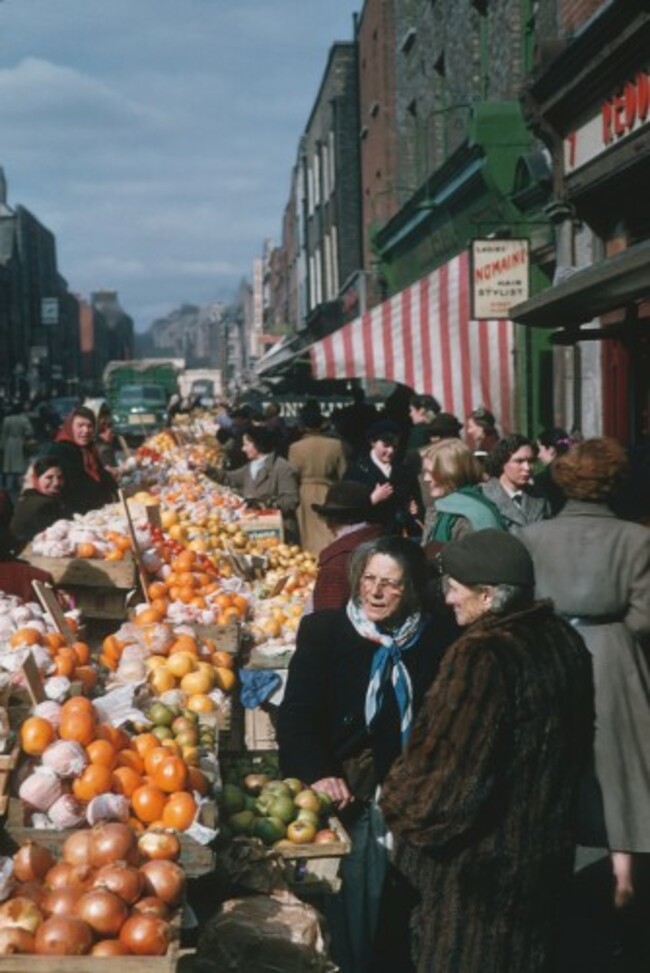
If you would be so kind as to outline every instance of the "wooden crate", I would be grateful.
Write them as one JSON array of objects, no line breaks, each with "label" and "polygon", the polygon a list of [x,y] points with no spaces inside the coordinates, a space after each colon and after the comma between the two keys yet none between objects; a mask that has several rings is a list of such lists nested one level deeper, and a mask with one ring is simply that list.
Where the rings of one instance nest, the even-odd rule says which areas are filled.
[{"label": "wooden crate", "polygon": [[114,970],[119,966],[120,973],[175,973],[179,963],[180,913],[172,923],[172,940],[165,956],[140,956],[130,955],[114,957],[112,965],[107,965],[107,958],[87,956],[58,956],[26,954],[0,956],[0,973],[63,973],[101,973],[108,970]]},{"label": "wooden crate", "polygon": [[241,647],[242,630],[241,623],[234,621],[226,625],[192,624],[192,628],[199,639],[207,639],[215,643],[215,650],[224,651],[236,655]]},{"label": "wooden crate", "polygon": [[87,587],[66,585],[65,590],[74,600],[76,605],[87,619],[116,621],[124,621],[127,616],[127,601],[129,594],[129,590],[118,588]]},{"label": "wooden crate", "polygon": [[100,588],[109,588],[132,589],[136,584],[137,574],[135,562],[131,554],[127,553],[122,561],[108,561],[103,559],[65,558],[58,558],[35,555],[29,546],[22,552],[21,557],[33,566],[49,573],[57,585],[66,588],[73,586]]},{"label": "wooden crate", "polygon": [[246,750],[251,751],[278,750],[276,737],[275,722],[275,715],[276,707],[263,708],[257,707],[256,709],[244,709],[244,742]]},{"label": "wooden crate", "polygon": [[[28,826],[25,822],[25,809],[19,798],[9,797],[7,815],[4,827],[4,852],[11,854],[24,842],[30,840],[35,841],[51,850],[58,857],[62,846],[67,837],[72,834],[72,830],[39,829]],[[214,848],[210,845],[202,845],[186,834],[179,833],[181,848],[179,861],[188,877],[197,877],[213,870],[216,862]],[[214,827],[216,818],[213,804],[203,805],[200,822],[208,827]]]},{"label": "wooden crate", "polygon": [[336,833],[339,841],[297,845],[285,840],[276,843],[273,847],[281,856],[285,864],[285,874],[292,889],[297,890],[336,892],[340,887],[340,879],[338,875],[341,859],[351,851],[351,841],[339,818],[331,817],[328,822],[328,827]]},{"label": "wooden crate", "polygon": [[250,516],[244,516],[239,523],[240,528],[250,537],[256,539],[276,538],[282,542],[284,538],[283,522],[282,515],[278,510],[269,510],[267,511],[257,511]]},{"label": "wooden crate", "polygon": [[10,752],[0,755],[0,815],[5,814],[9,803],[9,789],[11,773],[17,764],[20,752],[20,748],[17,743]]}]

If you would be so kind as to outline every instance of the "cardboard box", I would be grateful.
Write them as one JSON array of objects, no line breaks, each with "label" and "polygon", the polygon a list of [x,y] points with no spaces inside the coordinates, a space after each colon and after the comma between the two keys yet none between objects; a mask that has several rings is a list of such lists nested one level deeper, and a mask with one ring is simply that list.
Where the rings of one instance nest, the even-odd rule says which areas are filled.
[{"label": "cardboard box", "polygon": [[267,511],[256,511],[253,517],[243,517],[240,523],[241,529],[248,535],[253,538],[259,539],[272,537],[277,539],[282,542],[284,537],[282,514],[276,510],[271,510]]}]

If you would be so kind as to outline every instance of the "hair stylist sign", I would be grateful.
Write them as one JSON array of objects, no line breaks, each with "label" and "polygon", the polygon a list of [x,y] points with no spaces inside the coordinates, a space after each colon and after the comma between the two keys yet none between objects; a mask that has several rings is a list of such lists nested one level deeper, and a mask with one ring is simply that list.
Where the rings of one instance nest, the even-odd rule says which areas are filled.
[{"label": "hair stylist sign", "polygon": [[528,299],[529,295],[529,241],[524,239],[477,239],[472,241],[470,266],[472,307],[471,308],[471,319],[478,320],[508,319],[511,307]]}]

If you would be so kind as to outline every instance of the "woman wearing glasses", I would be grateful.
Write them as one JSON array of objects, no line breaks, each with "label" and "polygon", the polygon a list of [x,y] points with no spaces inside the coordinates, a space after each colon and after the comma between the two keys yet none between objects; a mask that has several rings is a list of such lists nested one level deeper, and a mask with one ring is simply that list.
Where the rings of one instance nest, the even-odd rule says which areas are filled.
[{"label": "woman wearing glasses", "polygon": [[448,623],[434,622],[423,611],[426,594],[426,563],[423,551],[409,539],[385,536],[358,547],[349,565],[351,596],[345,608],[318,612],[304,617],[298,630],[296,651],[290,664],[286,690],[278,721],[279,756],[283,774],[296,778],[330,798],[352,836],[353,851],[341,861],[342,892],[332,898],[328,916],[331,925],[333,958],[344,973],[363,973],[371,968],[371,948],[375,932],[376,916],[387,867],[383,821],[376,803],[377,790],[408,739],[413,718],[436,672],[444,649],[456,635]]}]

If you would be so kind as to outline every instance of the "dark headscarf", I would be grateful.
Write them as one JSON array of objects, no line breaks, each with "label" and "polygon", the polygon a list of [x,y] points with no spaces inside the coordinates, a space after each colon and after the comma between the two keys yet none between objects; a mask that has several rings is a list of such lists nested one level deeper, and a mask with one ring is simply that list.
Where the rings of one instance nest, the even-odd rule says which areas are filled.
[{"label": "dark headscarf", "polygon": [[94,413],[88,408],[79,405],[65,419],[55,438],[55,442],[67,442],[77,447],[81,452],[85,473],[97,482],[102,482],[102,466],[95,444],[91,443],[86,446],[81,446],[75,441],[73,433],[73,422],[75,417],[82,417],[92,422],[95,428],[96,420]]}]

